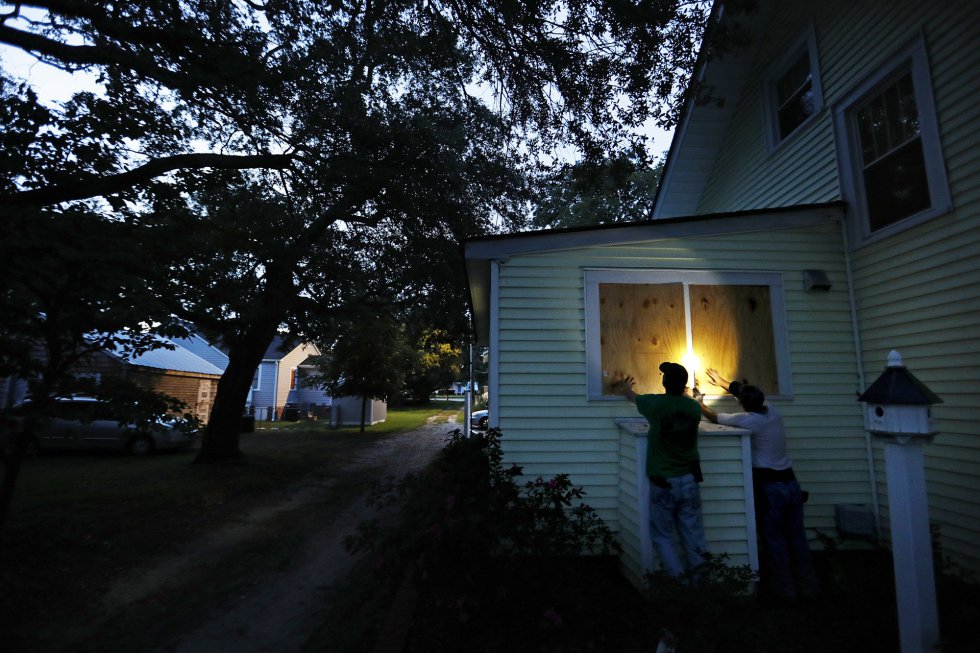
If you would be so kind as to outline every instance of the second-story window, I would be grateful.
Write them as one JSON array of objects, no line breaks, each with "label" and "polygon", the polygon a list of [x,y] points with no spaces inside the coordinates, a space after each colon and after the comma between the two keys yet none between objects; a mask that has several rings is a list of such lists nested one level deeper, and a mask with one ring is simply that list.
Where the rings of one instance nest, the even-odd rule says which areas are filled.
[{"label": "second-story window", "polygon": [[855,111],[858,138],[862,161],[862,171],[870,229],[874,231],[928,208],[930,201],[916,100],[911,73],[907,72],[897,80],[873,96]]},{"label": "second-story window", "polygon": [[834,103],[833,109],[842,198],[851,204],[852,214],[847,224],[857,246],[893,235],[949,211],[951,203],[924,39],[920,35],[858,81],[851,90]]},{"label": "second-story window", "polygon": [[776,95],[779,136],[782,140],[791,133],[809,117],[815,113],[815,102],[813,84],[809,53],[805,52],[777,82],[775,87]]},{"label": "second-story window", "polygon": [[811,28],[788,49],[769,69],[765,77],[764,91],[766,108],[767,138],[770,151],[775,149],[823,109],[823,100],[819,74],[815,34]]}]

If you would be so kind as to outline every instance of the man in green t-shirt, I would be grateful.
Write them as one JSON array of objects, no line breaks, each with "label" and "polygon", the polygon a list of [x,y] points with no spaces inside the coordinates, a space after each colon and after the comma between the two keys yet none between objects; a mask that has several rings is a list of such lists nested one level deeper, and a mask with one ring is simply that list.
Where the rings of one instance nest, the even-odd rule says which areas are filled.
[{"label": "man in green t-shirt", "polygon": [[658,367],[663,374],[663,383],[666,393],[637,395],[632,388],[636,380],[628,376],[613,384],[613,390],[636,404],[637,409],[649,422],[646,471],[650,481],[650,529],[652,542],[665,570],[673,576],[680,576],[685,570],[672,544],[673,528],[677,528],[684,551],[688,570],[694,570],[704,563],[703,554],[707,549],[701,514],[701,500],[698,485],[699,456],[697,448],[697,436],[701,415],[700,403],[684,395],[689,373],[682,365],[666,361]]}]

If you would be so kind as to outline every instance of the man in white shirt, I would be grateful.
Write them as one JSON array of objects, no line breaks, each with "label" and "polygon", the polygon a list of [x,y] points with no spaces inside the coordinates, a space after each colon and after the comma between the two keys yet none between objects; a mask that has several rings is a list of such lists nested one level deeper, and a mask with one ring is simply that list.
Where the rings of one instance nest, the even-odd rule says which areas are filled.
[{"label": "man in white shirt", "polygon": [[751,450],[757,529],[760,534],[762,560],[761,579],[764,587],[778,600],[813,599],[818,589],[803,519],[804,495],[795,476],[787,449],[783,418],[776,408],[765,403],[765,394],[757,387],[724,379],[715,369],[708,369],[707,373],[712,383],[725,389],[736,397],[744,412],[734,413],[717,413],[703,403],[703,395],[697,395],[703,415],[713,422],[750,430]]}]

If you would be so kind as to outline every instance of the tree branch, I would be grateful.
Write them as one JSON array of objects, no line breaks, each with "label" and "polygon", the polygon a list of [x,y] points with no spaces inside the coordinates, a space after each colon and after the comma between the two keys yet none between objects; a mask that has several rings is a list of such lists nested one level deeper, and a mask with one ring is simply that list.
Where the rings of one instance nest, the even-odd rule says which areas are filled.
[{"label": "tree branch", "polygon": [[137,56],[119,49],[104,46],[82,45],[70,45],[36,34],[0,25],[0,42],[43,57],[51,57],[65,64],[82,67],[94,65],[121,65],[171,88],[177,89],[189,87],[189,83],[187,79],[166,69],[149,63]]},{"label": "tree branch", "polygon": [[42,206],[112,194],[149,181],[158,176],[177,169],[200,169],[207,168],[230,169],[245,169],[264,168],[280,170],[287,168],[295,156],[291,154],[229,155],[209,153],[190,153],[156,158],[132,170],[113,175],[83,177],[67,183],[13,193],[0,196],[0,204],[11,206],[23,206],[27,205]]}]

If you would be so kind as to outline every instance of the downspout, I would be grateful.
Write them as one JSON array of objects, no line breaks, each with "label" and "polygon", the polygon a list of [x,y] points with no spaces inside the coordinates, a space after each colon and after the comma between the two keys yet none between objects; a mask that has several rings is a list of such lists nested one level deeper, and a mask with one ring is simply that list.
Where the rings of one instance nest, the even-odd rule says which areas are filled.
[{"label": "downspout", "polygon": [[[863,347],[860,334],[849,245],[846,221],[843,217],[840,221],[842,233],[843,249],[851,316],[853,337],[856,354],[856,358],[859,386],[862,392],[866,387],[865,374],[863,364]],[[872,438],[869,430],[865,427],[864,431],[867,462],[871,487],[872,507],[876,534],[880,534],[880,511],[877,493],[877,484],[874,461]],[[862,410],[862,422],[866,421],[866,413]]]},{"label": "downspout", "polygon": [[469,372],[468,387],[465,396],[464,418],[463,431],[465,437],[469,438],[471,434],[471,420],[473,404],[473,394],[475,376],[474,363],[474,345],[470,341],[468,352]]},{"label": "downspout", "polygon": [[490,298],[490,321],[489,348],[490,365],[488,378],[489,390],[489,400],[488,404],[489,416],[488,427],[499,428],[499,350],[500,346],[499,337],[499,267],[503,261],[493,260],[489,262],[491,267]]}]

